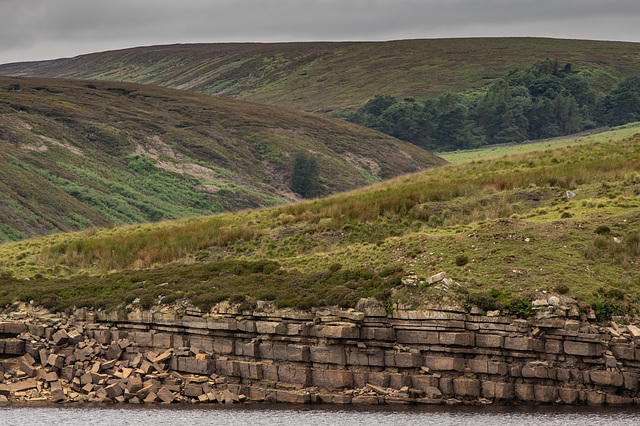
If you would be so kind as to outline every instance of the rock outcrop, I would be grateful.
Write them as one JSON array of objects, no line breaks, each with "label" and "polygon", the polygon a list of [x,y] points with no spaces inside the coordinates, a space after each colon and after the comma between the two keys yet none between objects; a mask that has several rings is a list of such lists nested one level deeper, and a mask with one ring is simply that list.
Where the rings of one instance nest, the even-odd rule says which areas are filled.
[{"label": "rock outcrop", "polygon": [[274,312],[239,313],[229,310],[213,315],[189,311],[179,314],[143,311],[93,312],[79,309],[71,317],[30,314],[19,320],[6,320],[0,324],[3,382],[0,386],[0,401],[103,402],[134,403],[210,402],[229,403],[256,401],[299,403],[370,404],[406,403],[425,404],[487,404],[492,403],[622,405],[640,403],[640,327],[611,323],[600,327],[580,320],[559,318],[528,320],[441,311],[364,311],[321,310],[314,313]]}]

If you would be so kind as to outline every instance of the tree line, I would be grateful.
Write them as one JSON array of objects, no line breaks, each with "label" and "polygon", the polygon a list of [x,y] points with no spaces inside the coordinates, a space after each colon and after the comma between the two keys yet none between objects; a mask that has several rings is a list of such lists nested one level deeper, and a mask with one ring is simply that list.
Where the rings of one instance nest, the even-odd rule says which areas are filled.
[{"label": "tree line", "polygon": [[356,111],[337,114],[339,118],[371,128],[430,150],[452,150],[477,148],[483,145],[516,142],[566,135],[606,125],[618,125],[640,120],[640,76],[636,75],[623,79],[607,94],[598,93],[590,85],[587,79],[572,69],[571,63],[560,67],[557,61],[547,59],[536,63],[524,70],[515,70],[495,81],[485,92],[468,94],[446,93],[436,98],[420,101],[410,98],[400,100],[388,95],[377,95]]}]

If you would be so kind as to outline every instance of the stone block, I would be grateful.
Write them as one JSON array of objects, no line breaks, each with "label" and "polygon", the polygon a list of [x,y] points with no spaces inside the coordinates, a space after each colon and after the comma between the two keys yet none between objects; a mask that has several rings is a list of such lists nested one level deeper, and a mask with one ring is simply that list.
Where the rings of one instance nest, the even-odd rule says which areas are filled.
[{"label": "stone block", "polygon": [[422,366],[423,358],[421,354],[417,353],[411,353],[404,352],[402,353],[396,353],[394,357],[394,366],[401,368],[409,368],[418,367]]},{"label": "stone block", "polygon": [[435,345],[439,344],[439,333],[436,331],[429,331],[407,330],[396,330],[397,342],[401,344],[416,344]]},{"label": "stone block", "polygon": [[633,405],[634,401],[633,398],[625,396],[613,394],[607,394],[605,398],[605,401],[607,405],[617,406],[626,405]]},{"label": "stone block", "polygon": [[404,387],[409,387],[411,384],[411,378],[409,375],[403,374],[392,373],[388,375],[389,377],[389,387],[393,389],[401,389]]},{"label": "stone block", "polygon": [[365,366],[369,366],[369,357],[367,353],[366,349],[362,349],[355,347],[347,347],[346,350],[347,365]]},{"label": "stone block", "polygon": [[260,358],[260,344],[255,342],[251,342],[247,343],[242,343],[240,344],[236,343],[236,350],[241,352],[237,355],[241,355],[253,358]]},{"label": "stone block", "polygon": [[530,402],[535,400],[534,392],[534,388],[532,384],[516,383],[514,386],[514,392],[517,399],[524,402]]},{"label": "stone block", "polygon": [[453,380],[454,379],[441,377],[439,380],[439,389],[443,395],[447,395],[447,396],[455,394],[454,393]]},{"label": "stone block", "polygon": [[385,341],[396,341],[396,333],[394,329],[390,327],[362,327],[360,331],[360,338],[364,340]]},{"label": "stone block", "polygon": [[276,402],[280,403],[299,404],[307,404],[311,402],[311,395],[308,393],[300,391],[292,391],[278,390],[276,393]]},{"label": "stone block", "polygon": [[104,388],[107,394],[107,398],[113,399],[123,394],[124,390],[122,388],[118,383],[114,383],[114,384],[107,386]]},{"label": "stone block", "polygon": [[499,348],[503,347],[504,343],[504,337],[499,335],[491,334],[484,334],[478,333],[475,337],[475,342],[476,346],[480,347],[491,348]]},{"label": "stone block", "polygon": [[562,354],[564,349],[563,346],[563,342],[559,340],[546,340],[545,343],[545,353],[554,354]]},{"label": "stone block", "polygon": [[453,385],[454,393],[456,396],[467,397],[479,397],[481,393],[481,382],[475,379],[461,378],[453,378]]},{"label": "stone block", "polygon": [[593,390],[594,391],[586,391],[586,399],[587,405],[594,406],[600,406],[605,404],[606,398],[605,394],[604,393]]},{"label": "stone block", "polygon": [[184,396],[192,398],[196,398],[203,394],[203,389],[202,384],[198,383],[186,383],[184,386],[184,391],[183,389]]},{"label": "stone block", "polygon": [[431,375],[410,375],[410,387],[414,389],[422,390],[426,390],[432,387],[438,388],[439,383],[439,379]]},{"label": "stone block", "polygon": [[24,362],[23,361],[20,365],[19,369],[30,377],[35,377],[37,370],[36,368],[31,366]]},{"label": "stone block", "polygon": [[21,355],[25,353],[25,343],[23,340],[15,338],[10,338],[6,339],[3,339],[4,347],[3,353],[7,355]]},{"label": "stone block", "polygon": [[175,395],[170,391],[164,387],[163,387],[159,389],[157,393],[157,397],[161,399],[163,403],[172,403],[175,399]]},{"label": "stone block", "polygon": [[45,327],[41,325],[33,324],[29,324],[27,325],[28,331],[29,333],[34,336],[40,337],[44,337],[45,333]]},{"label": "stone block", "polygon": [[474,346],[474,334],[470,332],[439,332],[439,344],[443,345],[466,346]]},{"label": "stone block", "polygon": [[340,325],[319,325],[315,326],[315,333],[316,337],[322,338],[341,339],[359,339],[359,328],[355,324],[349,323],[343,323]]},{"label": "stone block", "polygon": [[158,333],[153,335],[153,347],[158,348],[171,348],[172,346],[172,335],[167,333]]},{"label": "stone block", "polygon": [[634,373],[626,372],[623,373],[624,385],[623,383],[624,388],[633,392],[637,392],[639,388],[639,375]]},{"label": "stone block", "polygon": [[363,388],[367,385],[368,381],[369,373],[364,371],[352,371],[354,383],[354,387],[359,389]]},{"label": "stone block", "polygon": [[483,398],[499,400],[510,400],[514,398],[514,385],[511,383],[502,383],[490,381],[482,381],[481,386],[481,395]]},{"label": "stone block", "polygon": [[447,357],[431,356],[424,356],[424,365],[431,369],[435,371],[464,371],[466,364],[466,360],[462,358]]},{"label": "stone block", "polygon": [[263,364],[261,369],[262,369],[263,378],[266,380],[275,381],[279,381],[278,374],[278,366],[273,364]]},{"label": "stone block", "polygon": [[501,362],[488,361],[487,364],[487,373],[493,375],[499,375],[504,376],[508,374],[509,372],[509,368],[507,363]]},{"label": "stone block", "polygon": [[133,341],[139,346],[146,347],[153,347],[153,334],[149,332],[134,332],[129,334],[129,338]]},{"label": "stone block", "polygon": [[590,374],[590,378],[593,383],[600,386],[607,386],[622,387],[624,383],[624,376],[620,373],[609,371],[591,371]]},{"label": "stone block", "polygon": [[554,386],[534,385],[534,395],[536,403],[550,403],[555,402],[558,398],[558,387]]},{"label": "stone block", "polygon": [[214,338],[209,336],[189,335],[188,343],[186,342],[182,344],[193,347],[199,349],[208,353],[215,352],[214,347]]},{"label": "stone block", "polygon": [[292,384],[304,386],[311,386],[312,380],[311,370],[306,368],[298,368],[293,366],[287,365],[279,365],[278,368],[278,375],[279,381]]},{"label": "stone block", "polygon": [[528,337],[504,337],[504,349],[516,351],[533,351],[533,339]]},{"label": "stone block", "polygon": [[197,359],[193,357],[178,357],[178,371],[183,372],[201,375],[211,375],[215,370],[216,365],[214,360],[210,359]]},{"label": "stone block", "polygon": [[52,339],[55,345],[60,346],[66,345],[68,343],[69,337],[65,330],[58,330],[52,335]]},{"label": "stone block", "polygon": [[112,342],[111,336],[111,332],[108,330],[94,330],[94,339],[99,343],[103,345],[108,345]]},{"label": "stone block", "polygon": [[3,333],[6,334],[12,335],[16,335],[16,336],[27,331],[28,331],[26,324],[22,322],[6,322],[2,324],[3,328]]},{"label": "stone block", "polygon": [[234,343],[233,339],[217,338],[213,340],[213,352],[220,355],[226,355],[233,354],[234,350]]},{"label": "stone block", "polygon": [[521,372],[522,377],[527,378],[548,378],[548,368],[545,366],[537,365],[537,363],[528,363],[523,366]]},{"label": "stone block", "polygon": [[346,363],[346,354],[343,346],[338,346],[318,347],[314,346],[310,348],[310,358],[311,362],[324,364],[345,365]]},{"label": "stone block", "polygon": [[375,386],[383,388],[388,388],[390,380],[388,373],[380,372],[368,372],[368,383]]},{"label": "stone block", "polygon": [[471,371],[476,374],[484,374],[488,373],[488,360],[486,359],[479,359],[475,358],[473,359],[469,359],[467,360],[467,364]]},{"label": "stone block", "polygon": [[260,358],[267,359],[274,359],[274,353],[273,344],[269,342],[264,342],[266,343],[260,343],[259,346],[259,352]]},{"label": "stone block", "polygon": [[11,393],[12,392],[18,392],[25,391],[31,389],[33,389],[37,387],[37,382],[35,378],[31,378],[24,380],[20,381],[10,384],[7,386]]},{"label": "stone block", "polygon": [[281,322],[267,321],[256,321],[255,326],[256,324],[256,329],[257,333],[262,334],[280,334],[285,335],[287,331],[287,325]]},{"label": "stone block", "polygon": [[586,357],[598,357],[602,355],[602,349],[601,345],[593,343],[572,341],[564,341],[564,352],[569,355],[576,355]]},{"label": "stone block", "polygon": [[614,357],[618,359],[635,360],[635,353],[636,349],[634,345],[628,344],[616,344],[609,347],[612,352]]},{"label": "stone block", "polygon": [[353,384],[353,377],[351,372],[346,370],[334,370],[314,369],[312,373],[312,380],[313,386],[317,386],[324,389],[333,390],[347,388],[351,388]]},{"label": "stone block", "polygon": [[368,364],[370,366],[385,366],[385,351],[381,349],[375,348],[367,348]]},{"label": "stone block", "polygon": [[577,403],[579,396],[579,392],[575,389],[563,387],[558,389],[558,394],[559,398],[563,404],[569,405],[573,405]]}]

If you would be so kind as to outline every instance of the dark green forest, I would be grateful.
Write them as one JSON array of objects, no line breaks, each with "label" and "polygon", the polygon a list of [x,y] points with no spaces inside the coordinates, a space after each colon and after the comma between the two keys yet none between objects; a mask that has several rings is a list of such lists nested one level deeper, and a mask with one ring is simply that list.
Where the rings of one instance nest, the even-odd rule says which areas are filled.
[{"label": "dark green forest", "polygon": [[526,141],[566,135],[602,126],[614,126],[640,120],[640,76],[636,75],[623,79],[607,94],[595,92],[585,77],[573,70],[571,64],[560,66],[558,61],[546,60],[537,62],[526,70],[514,70],[494,82],[486,91],[469,93],[447,93],[436,98],[420,101],[410,98],[400,100],[388,95],[377,95],[356,111],[336,114],[341,118],[371,128],[430,150],[442,151],[477,148],[483,145]]}]

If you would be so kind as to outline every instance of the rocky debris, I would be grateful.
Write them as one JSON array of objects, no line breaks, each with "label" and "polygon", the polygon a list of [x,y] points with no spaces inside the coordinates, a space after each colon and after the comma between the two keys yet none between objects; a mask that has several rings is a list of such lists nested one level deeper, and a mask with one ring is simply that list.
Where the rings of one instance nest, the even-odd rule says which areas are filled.
[{"label": "rocky debris", "polygon": [[[4,379],[0,385],[0,405],[12,402],[50,401],[55,403],[70,402],[160,403],[187,402],[208,402],[235,403],[247,401],[247,397],[227,390],[227,381],[214,374],[208,374],[207,368],[197,363],[210,361],[210,355],[201,353],[196,348],[167,349],[160,353],[151,352],[145,353],[125,338],[109,339],[113,337],[110,331],[96,325],[90,338],[81,327],[76,328],[71,324],[59,324],[60,329],[54,332],[54,327],[37,325],[28,329],[20,327],[15,323],[0,323],[0,327],[9,334],[20,333],[18,340],[22,342],[23,356],[2,361],[0,365],[0,372],[4,374]],[[184,375],[170,367],[185,364]],[[15,349],[12,345],[8,352],[5,344],[4,353],[14,355]],[[190,374],[190,369],[207,375]]]}]

